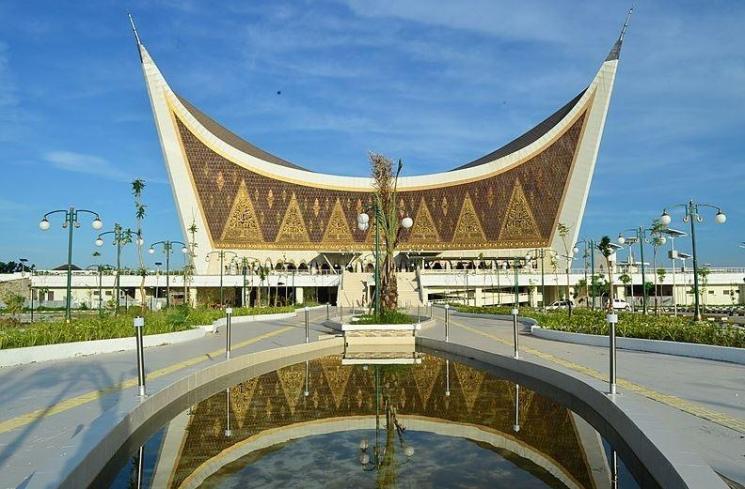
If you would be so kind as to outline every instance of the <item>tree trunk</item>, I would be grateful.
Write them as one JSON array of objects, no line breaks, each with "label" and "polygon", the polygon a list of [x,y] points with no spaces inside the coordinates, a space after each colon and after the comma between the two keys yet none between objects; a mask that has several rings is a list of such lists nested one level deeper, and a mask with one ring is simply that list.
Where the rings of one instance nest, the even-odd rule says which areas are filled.
[{"label": "tree trunk", "polygon": [[386,249],[386,255],[381,268],[381,288],[380,292],[381,296],[381,307],[383,312],[393,312],[397,310],[398,306],[398,302],[397,279],[395,271],[395,265],[393,257],[393,250]]}]

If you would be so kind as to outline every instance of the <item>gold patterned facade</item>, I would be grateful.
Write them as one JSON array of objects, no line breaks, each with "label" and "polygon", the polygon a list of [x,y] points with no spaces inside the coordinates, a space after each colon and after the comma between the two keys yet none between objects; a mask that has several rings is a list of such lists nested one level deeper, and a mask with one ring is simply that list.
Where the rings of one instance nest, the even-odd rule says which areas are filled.
[{"label": "gold patterned facade", "polygon": [[[197,198],[213,247],[229,249],[348,251],[369,249],[374,230],[360,231],[356,225],[356,216],[371,203],[372,190],[327,188],[316,185],[307,185],[266,175],[235,162],[211,147],[186,118],[173,111],[172,115]],[[504,249],[550,246],[587,118],[585,110],[577,113],[569,124],[537,153],[528,155],[503,169],[473,180],[435,185],[426,188],[402,189],[399,193],[399,207],[415,221],[412,229],[402,237],[400,249],[428,251]]]}]

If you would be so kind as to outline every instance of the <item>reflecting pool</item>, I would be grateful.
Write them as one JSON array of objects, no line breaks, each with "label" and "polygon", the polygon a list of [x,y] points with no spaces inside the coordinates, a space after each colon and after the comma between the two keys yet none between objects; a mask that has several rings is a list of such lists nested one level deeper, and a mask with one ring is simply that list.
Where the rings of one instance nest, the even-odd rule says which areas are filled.
[{"label": "reflecting pool", "polygon": [[118,488],[141,487],[187,488],[290,487],[315,488],[461,487],[564,488],[638,487],[615,453],[587,422],[561,405],[526,388],[471,367],[430,355],[422,355],[418,364],[343,364],[340,355],[299,363],[243,382],[203,400],[177,416],[153,435],[143,447],[121,463],[122,468],[110,485]]}]

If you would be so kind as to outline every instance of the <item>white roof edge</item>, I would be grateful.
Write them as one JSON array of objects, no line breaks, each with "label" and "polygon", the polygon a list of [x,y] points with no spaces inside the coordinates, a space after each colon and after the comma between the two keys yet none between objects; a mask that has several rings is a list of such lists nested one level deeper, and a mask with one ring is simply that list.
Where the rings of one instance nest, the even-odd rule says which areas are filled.
[{"label": "white roof edge", "polygon": [[[357,188],[361,191],[368,191],[372,189],[372,179],[368,177],[345,176],[320,173],[279,165],[248,154],[230,145],[218,137],[202,125],[181,102],[165,80],[145,48],[141,45],[143,65],[152,64],[160,78],[159,83],[164,90],[169,103],[178,115],[195,134],[212,148],[220,153],[227,159],[249,170],[257,172],[263,175],[281,180],[290,180],[302,185],[326,188]],[[411,190],[421,187],[436,185],[455,185],[462,182],[482,178],[509,167],[519,162],[525,157],[539,151],[559,134],[566,130],[567,126],[576,116],[578,112],[584,110],[593,94],[603,67],[607,63],[615,63],[617,61],[605,61],[577,103],[572,108],[558,123],[534,142],[510,154],[489,162],[472,167],[421,175],[399,177],[399,190]]]}]

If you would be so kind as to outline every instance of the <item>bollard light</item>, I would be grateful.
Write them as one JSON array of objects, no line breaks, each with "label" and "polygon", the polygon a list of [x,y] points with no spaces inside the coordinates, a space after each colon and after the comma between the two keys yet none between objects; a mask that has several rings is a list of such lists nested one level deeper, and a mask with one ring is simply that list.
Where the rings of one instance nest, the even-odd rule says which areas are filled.
[{"label": "bollard light", "polygon": [[142,397],[146,396],[146,384],[144,360],[143,335],[144,325],[144,317],[135,317],[133,323],[135,328],[136,340],[137,360],[138,378],[139,396]]},{"label": "bollard light", "polygon": [[228,307],[225,309],[226,317],[226,359],[228,360],[230,359],[232,343],[232,315],[233,311],[232,307]]},{"label": "bollard light", "polygon": [[519,314],[518,308],[512,308],[511,312],[513,317],[513,333],[514,353],[513,357],[516,359],[519,359],[519,346],[518,323],[518,312]]},{"label": "bollard light", "polygon": [[305,308],[304,306],[305,326],[305,342],[309,344],[309,313],[310,309],[307,305]]},{"label": "bollard light", "polygon": [[609,325],[609,391],[611,395],[615,395],[616,393],[616,325],[618,321],[618,315],[614,312],[606,315],[606,320]]},{"label": "bollard light", "polygon": [[445,341],[449,343],[449,313],[450,305],[446,303],[444,307],[445,311]]}]

